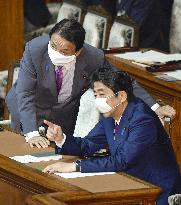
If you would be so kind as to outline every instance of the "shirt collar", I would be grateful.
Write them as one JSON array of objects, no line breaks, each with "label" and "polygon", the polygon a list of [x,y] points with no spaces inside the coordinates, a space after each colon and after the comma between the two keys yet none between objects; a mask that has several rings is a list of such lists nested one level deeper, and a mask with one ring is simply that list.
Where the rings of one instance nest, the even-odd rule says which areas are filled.
[{"label": "shirt collar", "polygon": [[115,125],[117,122],[118,126],[121,120],[122,116],[121,115],[119,120],[115,120]]}]

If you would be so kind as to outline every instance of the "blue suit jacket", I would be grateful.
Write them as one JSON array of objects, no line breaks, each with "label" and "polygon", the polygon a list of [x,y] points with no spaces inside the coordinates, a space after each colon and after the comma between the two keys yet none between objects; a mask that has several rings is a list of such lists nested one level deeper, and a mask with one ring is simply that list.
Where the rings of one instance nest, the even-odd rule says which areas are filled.
[{"label": "blue suit jacket", "polygon": [[167,198],[169,195],[180,191],[179,187],[180,174],[171,143],[157,115],[140,99],[137,99],[129,103],[122,116],[119,126],[119,128],[114,141],[114,120],[111,118],[103,118],[89,134],[84,138],[77,138],[69,137],[61,149],[57,148],[57,153],[62,153],[83,156],[90,156],[99,149],[109,147],[110,155],[100,158],[93,158],[83,159],[81,163],[81,172],[122,171],[161,187],[163,189],[163,193],[158,200],[159,205],[167,205]]}]

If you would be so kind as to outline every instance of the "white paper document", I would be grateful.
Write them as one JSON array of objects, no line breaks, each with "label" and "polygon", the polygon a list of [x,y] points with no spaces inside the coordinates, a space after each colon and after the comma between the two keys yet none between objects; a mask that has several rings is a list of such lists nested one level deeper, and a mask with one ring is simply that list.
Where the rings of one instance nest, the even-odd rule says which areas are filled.
[{"label": "white paper document", "polygon": [[70,178],[74,178],[85,177],[89,176],[104,175],[115,174],[115,172],[105,172],[91,173],[85,173],[77,172],[73,172],[71,173],[54,173],[54,174],[64,178],[68,178],[66,179]]},{"label": "white paper document", "polygon": [[30,155],[25,155],[23,156],[19,156],[9,157],[12,159],[21,163],[25,163],[40,162],[44,161],[57,160],[62,159],[62,155],[45,156],[43,157],[37,157]]},{"label": "white paper document", "polygon": [[140,51],[134,52],[129,52],[121,54],[115,54],[114,56],[129,60],[131,60],[139,63],[148,64],[148,65],[150,64],[161,63],[165,63],[171,61],[176,61],[181,60],[181,54],[178,53],[174,54],[165,54],[157,51],[151,50],[144,52]]},{"label": "white paper document", "polygon": [[149,66],[148,64],[140,63],[133,61],[131,62],[134,64],[145,68]]},{"label": "white paper document", "polygon": [[177,80],[181,80],[181,70],[177,70],[175,71],[169,72],[171,71],[167,72],[165,72],[163,73],[169,76],[177,79]]}]

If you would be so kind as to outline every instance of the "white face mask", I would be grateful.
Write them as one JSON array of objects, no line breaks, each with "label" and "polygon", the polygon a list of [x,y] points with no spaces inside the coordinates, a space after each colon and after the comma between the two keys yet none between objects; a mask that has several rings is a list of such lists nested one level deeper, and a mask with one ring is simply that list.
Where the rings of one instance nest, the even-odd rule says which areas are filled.
[{"label": "white face mask", "polygon": [[75,55],[67,56],[61,54],[57,51],[56,51],[53,49],[52,48],[50,44],[50,43],[49,41],[48,48],[48,54],[53,64],[56,66],[64,65],[72,63],[70,64],[74,63],[74,65],[76,61],[76,57]]},{"label": "white face mask", "polygon": [[96,98],[95,101],[95,105],[97,109],[98,109],[100,113],[106,113],[110,111],[111,111],[112,107],[107,104],[107,98]]},{"label": "white face mask", "polygon": [[115,108],[121,104],[121,102],[116,105],[117,106],[112,107],[107,103],[107,99],[108,99],[114,96],[115,95],[112,95],[106,98],[96,98],[95,101],[95,105],[97,109],[98,109],[100,113],[106,113],[110,111]]}]

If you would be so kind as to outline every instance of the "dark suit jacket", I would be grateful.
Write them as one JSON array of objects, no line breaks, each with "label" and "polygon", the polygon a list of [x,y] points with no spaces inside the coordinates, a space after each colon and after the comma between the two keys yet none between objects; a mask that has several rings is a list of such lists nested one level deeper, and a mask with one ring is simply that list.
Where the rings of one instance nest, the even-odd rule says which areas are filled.
[{"label": "dark suit jacket", "polygon": [[122,0],[120,4],[117,4],[117,11],[124,10],[125,10],[126,14],[132,18],[139,26],[140,30],[139,42],[139,46],[142,48],[149,48],[151,47],[160,49],[164,51],[168,51],[169,49],[169,39],[170,23],[170,19],[173,0]]},{"label": "dark suit jacket", "polygon": [[[11,127],[17,131],[20,131],[20,125],[22,125],[23,133],[27,133],[38,129],[36,128],[43,123],[43,119],[47,119],[62,126],[63,130],[66,134],[72,134],[74,129],[79,105],[80,97],[85,91],[89,82],[89,77],[93,71],[100,67],[104,62],[104,55],[103,51],[86,44],[84,46],[84,51],[76,58],[75,70],[71,97],[60,105],[58,102],[58,97],[56,89],[55,74],[55,69],[48,55],[47,48],[49,40],[49,36],[43,36],[34,39],[26,44],[25,51],[21,60],[18,80],[7,95],[6,100],[11,116]],[[149,105],[151,106],[156,102],[133,80],[133,85],[136,96],[142,96],[142,99]]]},{"label": "dark suit jacket", "polygon": [[35,26],[46,26],[48,23],[51,17],[51,15],[49,11],[47,5],[46,7],[46,2],[43,0],[24,0],[24,16]]},{"label": "dark suit jacket", "polygon": [[104,148],[109,147],[110,155],[100,158],[95,158],[83,159],[81,163],[81,168],[82,172],[96,172],[115,171],[117,172],[122,171],[161,187],[163,189],[163,193],[158,200],[158,205],[167,205],[167,197],[172,194],[181,191],[179,185],[180,175],[179,170],[171,144],[170,140],[167,135],[157,115],[140,99],[137,99],[129,103],[123,114],[120,122],[118,131],[114,141],[114,120],[111,118],[103,118],[91,132],[84,138],[78,138],[68,137],[65,142],[62,148],[56,148],[56,152],[89,157],[98,150]]}]

